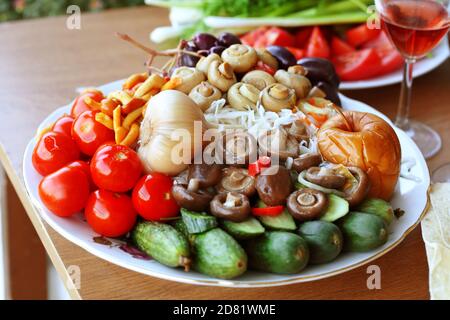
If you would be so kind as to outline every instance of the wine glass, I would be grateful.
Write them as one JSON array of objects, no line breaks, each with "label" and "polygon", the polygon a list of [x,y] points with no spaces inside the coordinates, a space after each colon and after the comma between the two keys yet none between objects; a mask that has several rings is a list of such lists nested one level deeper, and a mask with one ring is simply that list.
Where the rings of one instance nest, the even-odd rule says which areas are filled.
[{"label": "wine glass", "polygon": [[437,45],[447,32],[449,27],[449,0],[375,0],[377,10],[381,18],[381,24],[391,41],[405,60],[401,90],[397,114],[395,124],[402,129],[415,141],[425,158],[429,158],[435,155],[441,148],[442,144],[440,136],[435,130],[421,122],[410,120],[409,116],[411,101],[411,91],[413,79],[413,66],[416,61],[426,55]]}]

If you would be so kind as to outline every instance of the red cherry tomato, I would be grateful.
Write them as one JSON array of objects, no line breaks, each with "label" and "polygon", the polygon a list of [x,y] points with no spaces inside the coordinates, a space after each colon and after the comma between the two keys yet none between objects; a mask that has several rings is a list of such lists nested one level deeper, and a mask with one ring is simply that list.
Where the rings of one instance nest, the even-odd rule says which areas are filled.
[{"label": "red cherry tomato", "polygon": [[71,137],[71,131],[74,120],[74,118],[70,116],[66,115],[64,115],[55,122],[52,128],[52,131],[61,133],[65,134],[70,137]]},{"label": "red cherry tomato", "polygon": [[331,42],[331,51],[334,57],[335,56],[336,56],[344,54],[355,51],[355,49],[343,40],[335,36],[333,36]]},{"label": "red cherry tomato", "polygon": [[114,131],[108,128],[95,120],[95,115],[99,111],[85,111],[76,118],[73,124],[72,131],[72,137],[76,142],[81,152],[87,155],[92,156],[100,146],[106,143],[114,141]]},{"label": "red cherry tomato", "polygon": [[91,160],[90,166],[92,178],[94,182],[99,188],[117,192],[125,192],[132,189],[136,184],[140,177],[142,172],[142,166],[139,158],[136,152],[127,146],[112,144],[106,144],[99,148]]},{"label": "red cherry tomato", "polygon": [[80,95],[80,96],[76,98],[72,106],[71,111],[71,116],[74,118],[78,117],[80,114],[86,111],[90,111],[91,109],[84,101],[85,97],[89,97],[93,100],[97,102],[101,102],[104,97],[102,93],[100,91],[94,90],[92,91],[85,92]]},{"label": "red cherry tomato", "polygon": [[179,207],[173,197],[171,191],[173,183],[172,179],[169,177],[159,173],[152,173],[141,178],[135,187],[132,196],[134,207],[143,218],[147,220],[159,221],[164,219],[178,216],[179,212]]},{"label": "red cherry tomato", "polygon": [[348,30],[347,29],[346,36],[347,41],[352,47],[357,47],[371,40],[376,38],[380,33],[382,29],[370,29],[368,28],[366,23],[364,23]]},{"label": "red cherry tomato", "polygon": [[65,134],[51,131],[43,135],[35,147],[32,156],[32,163],[37,172],[44,176],[56,171],[71,162],[79,159],[80,155],[79,150],[75,142]]},{"label": "red cherry tomato", "polygon": [[398,69],[403,65],[404,59],[389,40],[385,32],[381,32],[376,38],[364,44],[362,48],[372,48],[376,50],[381,59],[381,65],[378,71],[379,71],[377,75],[383,75],[389,73]]},{"label": "red cherry tomato", "polygon": [[105,190],[97,190],[90,195],[85,208],[85,216],[88,223],[91,226],[93,230],[101,235],[109,237],[118,237],[124,235],[132,229],[136,221],[137,214],[134,208],[130,197],[125,194],[116,193]]},{"label": "red cherry tomato", "polygon": [[327,40],[326,39],[322,33],[321,28],[317,26],[313,28],[309,41],[306,48],[306,56],[309,57],[323,58],[327,59],[330,55],[330,51]]},{"label": "red cherry tomato", "polygon": [[89,164],[85,161],[78,160],[78,161],[71,162],[71,163],[66,166],[69,168],[77,168],[83,170],[87,177],[89,182],[90,188],[91,191],[97,188],[93,181],[91,175],[90,168]]},{"label": "red cherry tomato", "polygon": [[79,212],[84,208],[89,195],[89,184],[88,179],[84,171],[79,168],[66,166],[43,178],[39,185],[39,194],[42,201],[47,208],[56,215],[63,217],[67,217]]},{"label": "red cherry tomato", "polygon": [[337,72],[341,80],[348,81],[352,81],[366,79],[374,76],[378,74],[381,63],[381,59],[377,53],[374,49],[365,49],[352,52],[339,56],[334,60],[334,64]]}]

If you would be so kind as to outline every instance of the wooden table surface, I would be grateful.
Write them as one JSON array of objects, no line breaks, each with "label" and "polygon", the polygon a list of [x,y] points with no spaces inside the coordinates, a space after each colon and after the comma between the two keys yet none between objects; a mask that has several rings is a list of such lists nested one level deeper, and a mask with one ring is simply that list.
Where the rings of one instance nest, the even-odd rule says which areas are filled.
[{"label": "wooden table surface", "polygon": [[[367,288],[367,265],[340,275],[314,282],[270,288],[240,289],[194,286],[165,281],[136,273],[111,264],[88,253],[60,236],[41,220],[27,197],[22,178],[22,156],[28,141],[32,138],[39,123],[50,113],[58,107],[68,103],[76,96],[75,88],[82,86],[95,86],[128,76],[129,74],[142,71],[145,54],[116,39],[113,35],[114,31],[126,32],[143,41],[147,41],[150,30],[157,26],[168,24],[168,14],[164,9],[144,7],[81,15],[82,30],[67,30],[65,17],[49,18],[38,20],[0,24],[0,108],[1,112],[0,141],[0,159],[27,213],[59,274],[66,283],[72,266],[79,266],[81,271],[81,287],[68,289],[73,298],[94,299],[288,299],[428,299],[428,268],[420,228],[416,228],[398,247],[374,262],[382,269],[381,290],[371,290]],[[428,162],[431,170],[446,162],[450,162],[450,87],[450,62],[448,61],[436,70],[416,80],[414,86],[412,116],[433,126],[442,136],[444,142],[442,151]],[[366,102],[392,117],[394,113],[399,93],[399,84],[387,87],[345,93],[351,97]]]}]

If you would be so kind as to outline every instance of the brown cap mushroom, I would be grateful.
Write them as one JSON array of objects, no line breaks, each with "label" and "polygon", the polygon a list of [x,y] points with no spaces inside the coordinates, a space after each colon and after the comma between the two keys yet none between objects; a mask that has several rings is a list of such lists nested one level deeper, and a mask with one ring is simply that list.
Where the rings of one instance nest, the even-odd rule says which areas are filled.
[{"label": "brown cap mushroom", "polygon": [[216,60],[210,63],[208,70],[208,81],[223,92],[225,92],[237,81],[233,69],[230,64],[226,62],[222,63]]},{"label": "brown cap mushroom", "polygon": [[279,112],[283,109],[290,109],[295,106],[296,100],[295,91],[289,88],[282,84],[276,83],[267,87],[262,91],[261,102],[264,108],[269,111]]},{"label": "brown cap mushroom", "polygon": [[198,188],[192,187],[186,187],[186,185],[174,185],[172,188],[172,194],[175,200],[180,207],[193,211],[201,212],[207,210],[209,207],[210,202],[213,198],[213,195],[209,192],[205,190],[198,190]]},{"label": "brown cap mushroom", "polygon": [[246,131],[240,130],[235,130],[231,132],[223,134],[217,141],[217,143],[215,147],[217,163],[221,163],[231,165],[246,165],[252,160],[257,158],[257,152],[258,152],[256,139]]},{"label": "brown cap mushroom", "polygon": [[345,190],[345,198],[349,203],[350,207],[356,206],[362,202],[368,194],[370,187],[370,181],[368,176],[365,171],[357,167],[348,167],[348,169],[356,179],[359,182],[349,190]]},{"label": "brown cap mushroom", "polygon": [[271,206],[284,205],[288,196],[291,193],[293,186],[290,173],[285,167],[276,165],[266,169],[259,175],[257,176],[256,183],[256,188],[259,197],[267,206]]},{"label": "brown cap mushroom", "polygon": [[247,169],[234,167],[230,167],[223,169],[223,176],[221,181],[216,187],[217,192],[221,193],[228,192],[235,192],[243,194],[249,197],[253,196],[256,191],[256,182],[255,178],[249,175]]},{"label": "brown cap mushroom", "polygon": [[287,202],[287,208],[289,212],[296,220],[303,221],[311,220],[320,217],[321,215],[326,209],[328,205],[328,198],[323,192],[313,189],[306,188],[302,188],[294,192],[288,197]]},{"label": "brown cap mushroom", "polygon": [[259,98],[260,90],[253,85],[239,82],[232,86],[228,91],[227,96],[228,103],[234,108],[238,110],[243,110],[254,109]]},{"label": "brown cap mushroom", "polygon": [[305,177],[308,181],[326,188],[333,189],[341,189],[344,185],[347,179],[342,175],[337,173],[332,169],[323,167],[319,167],[315,166],[316,167],[311,167],[307,169]]},{"label": "brown cap mushroom", "polygon": [[254,48],[250,46],[242,44],[234,44],[228,48],[223,51],[221,56],[222,60],[230,64],[235,72],[239,73],[243,73],[249,71],[256,63],[258,59],[256,52]]},{"label": "brown cap mushroom", "polygon": [[172,77],[177,77],[181,79],[181,84],[176,87],[175,89],[184,93],[187,94],[196,86],[205,80],[205,75],[201,72],[194,68],[184,66],[176,68],[172,74]]},{"label": "brown cap mushroom", "polygon": [[274,78],[280,83],[290,88],[295,90],[295,92],[297,99],[301,99],[306,97],[310,91],[312,86],[310,81],[305,76],[279,69],[275,74]]},{"label": "brown cap mushroom", "polygon": [[221,58],[218,54],[212,53],[205,57],[201,57],[196,66],[197,69],[207,75],[210,64],[214,61],[219,61],[219,63],[222,63],[222,59]]},{"label": "brown cap mushroom", "polygon": [[292,169],[299,173],[309,168],[314,166],[318,166],[322,161],[320,154],[314,153],[307,153],[301,155],[297,158],[293,160],[292,167]]},{"label": "brown cap mushroom", "polygon": [[269,156],[273,157],[277,157],[281,160],[285,160],[290,157],[294,158],[298,156],[300,152],[299,145],[299,141],[295,137],[291,136],[285,128],[282,127],[266,132],[259,136],[258,141],[260,154]]},{"label": "brown cap mushroom", "polygon": [[254,70],[245,74],[243,78],[242,77],[242,82],[253,85],[254,86],[261,91],[268,86],[273,84],[277,82],[276,81],[274,77],[268,73],[264,71],[260,70]]},{"label": "brown cap mushroom", "polygon": [[246,196],[239,193],[231,192],[229,193],[223,193],[216,195],[213,199],[210,204],[210,210],[211,214],[217,217],[236,222],[241,222],[247,219],[251,212],[250,202]]},{"label": "brown cap mushroom", "polygon": [[278,68],[278,60],[267,50],[263,48],[258,48],[260,49],[256,49],[258,59],[273,69],[273,70],[277,70]]},{"label": "brown cap mushroom", "polygon": [[191,184],[194,179],[197,180],[198,186],[200,188],[206,188],[211,187],[217,185],[221,181],[222,177],[222,166],[218,164],[194,164],[189,166],[188,173],[188,180]]},{"label": "brown cap mushroom", "polygon": [[220,90],[215,87],[208,82],[203,81],[200,84],[193,88],[189,94],[189,97],[204,111],[209,108],[212,102],[218,100],[222,98],[222,94]]},{"label": "brown cap mushroom", "polygon": [[288,68],[287,72],[294,74],[300,75],[302,76],[306,76],[308,72],[307,71],[302,65],[293,65]]}]

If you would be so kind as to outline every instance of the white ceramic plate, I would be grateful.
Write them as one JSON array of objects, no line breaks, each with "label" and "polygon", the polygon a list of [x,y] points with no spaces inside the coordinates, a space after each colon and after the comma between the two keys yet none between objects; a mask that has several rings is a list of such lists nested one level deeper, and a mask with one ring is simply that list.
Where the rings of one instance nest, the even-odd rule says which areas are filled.
[{"label": "white ceramic plate", "polygon": [[[314,266],[309,266],[299,274],[291,275],[280,275],[249,271],[239,278],[232,280],[219,280],[194,272],[187,273],[182,270],[166,267],[153,260],[149,261],[134,258],[123,251],[117,246],[109,246],[96,243],[92,239],[97,236],[83,219],[82,213],[69,218],[61,218],[48,211],[41,202],[38,193],[38,185],[42,177],[34,170],[31,160],[32,152],[36,142],[34,138],[29,143],[24,154],[23,171],[26,188],[33,203],[43,219],[55,230],[70,241],[83,248],[87,251],[103,259],[128,269],[158,278],[191,284],[236,287],[259,287],[283,285],[320,279],[348,271],[375,259],[381,256],[399,244],[406,236],[421,220],[428,204],[428,189],[430,182],[428,170],[425,161],[416,145],[402,130],[395,129],[399,137],[402,149],[403,158],[415,159],[416,165],[411,169],[411,173],[421,180],[417,182],[400,178],[392,202],[393,208],[401,208],[405,210],[406,214],[392,223],[388,242],[384,246],[365,253],[343,253],[332,263]],[[376,110],[364,104],[341,95],[342,102],[345,109],[370,112],[387,119]],[[57,110],[50,115],[42,123],[39,130],[45,128],[71,109],[68,105]],[[121,81],[117,81],[98,88],[106,93],[121,88]]]}]

